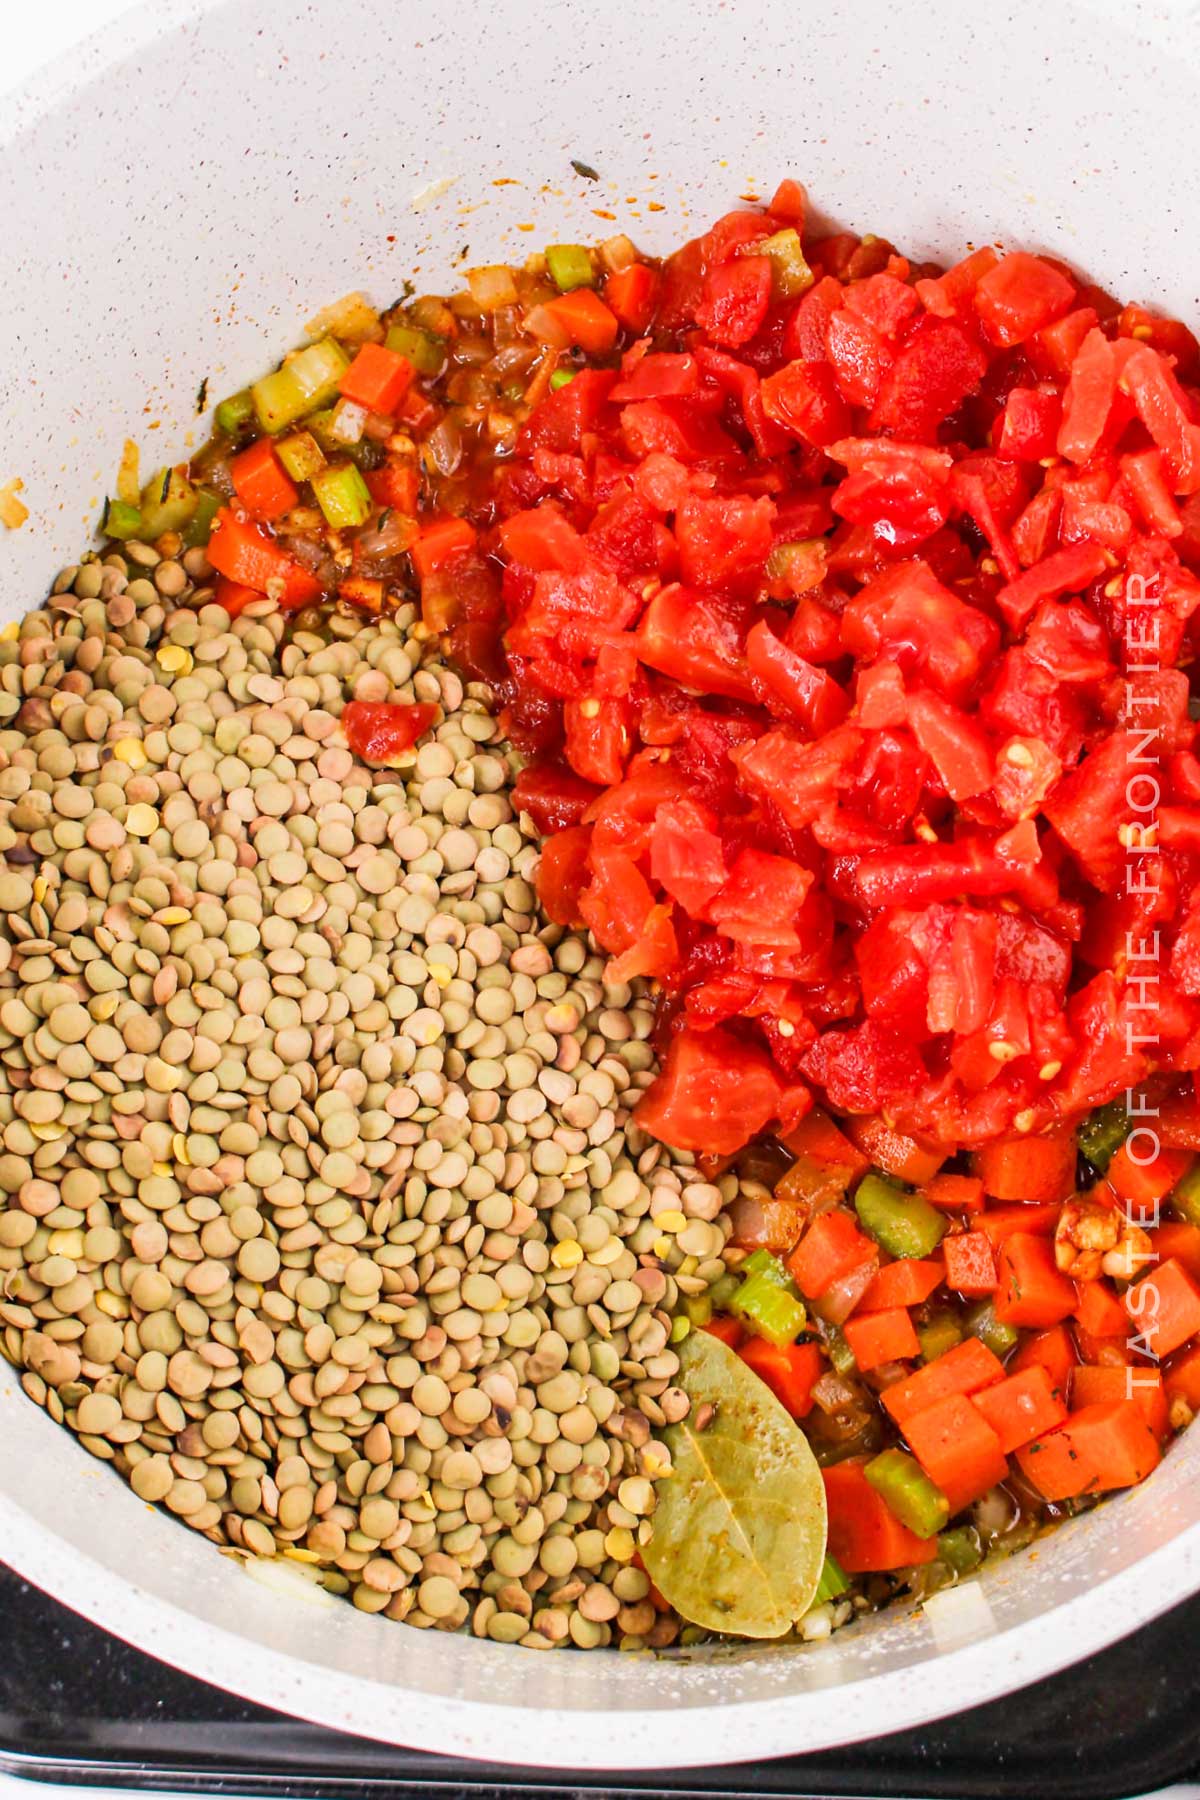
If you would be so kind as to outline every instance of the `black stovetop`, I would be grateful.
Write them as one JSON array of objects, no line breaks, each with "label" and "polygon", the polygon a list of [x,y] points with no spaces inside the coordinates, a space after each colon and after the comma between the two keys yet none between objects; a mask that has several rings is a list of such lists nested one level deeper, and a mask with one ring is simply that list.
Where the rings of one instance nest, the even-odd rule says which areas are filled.
[{"label": "black stovetop", "polygon": [[75,1616],[0,1567],[0,1772],[41,1780],[208,1794],[292,1796],[299,1800],[348,1800],[435,1795],[441,1800],[592,1800],[592,1796],[660,1794],[802,1796],[995,1800],[1052,1796],[1057,1800],[1142,1795],[1200,1775],[1200,1598],[1186,1602],[1161,1620],[1063,1675],[949,1720],[846,1749],[764,1763],[643,1776],[529,1773],[382,1746],[347,1737],[250,1705],[157,1663]]}]

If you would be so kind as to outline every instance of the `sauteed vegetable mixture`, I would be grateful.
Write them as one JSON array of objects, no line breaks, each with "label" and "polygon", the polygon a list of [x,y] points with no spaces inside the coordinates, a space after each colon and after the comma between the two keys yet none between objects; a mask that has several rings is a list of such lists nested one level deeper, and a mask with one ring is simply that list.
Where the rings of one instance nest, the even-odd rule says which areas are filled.
[{"label": "sauteed vegetable mixture", "polygon": [[[1200,597],[1200,348],[1185,325],[1116,301],[1052,257],[985,245],[948,268],[913,264],[883,239],[808,230],[803,189],[788,181],[659,262],[621,236],[470,271],[464,292],[376,309],[354,294],[312,323],[309,343],[215,411],[215,434],[194,462],[139,484],[131,461],[106,512],[104,557],[82,563],[4,650],[5,1068],[10,1176],[0,1227],[4,1346],[30,1391],[135,1483],[239,1555],[284,1555],[370,1611],[518,1642],[665,1646],[704,1629],[816,1637],[900,1590],[925,1594],[1150,1471],[1200,1403],[1200,780],[1190,678]],[[144,1021],[103,1056],[115,985],[90,983],[98,955],[112,959]],[[62,1176],[37,1127],[58,1126],[108,1150]],[[65,1047],[151,1090],[136,1109]],[[147,1064],[214,1071],[199,1097]],[[116,856],[109,875],[82,864],[76,838]],[[276,1034],[260,1051],[224,1010]]]}]

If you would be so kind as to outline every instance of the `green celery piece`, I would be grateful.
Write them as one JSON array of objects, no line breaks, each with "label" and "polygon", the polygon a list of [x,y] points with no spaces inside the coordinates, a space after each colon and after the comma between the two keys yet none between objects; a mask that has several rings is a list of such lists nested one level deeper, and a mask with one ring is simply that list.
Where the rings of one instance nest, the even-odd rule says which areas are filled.
[{"label": "green celery piece", "polygon": [[229,436],[235,435],[253,418],[255,409],[253,395],[248,387],[220,402],[215,409],[215,421],[218,431]]},{"label": "green celery piece", "polygon": [[927,1539],[937,1534],[949,1519],[949,1503],[943,1492],[930,1480],[914,1457],[894,1447],[884,1451],[866,1464],[863,1473],[869,1484],[879,1493],[894,1516],[918,1537]]},{"label": "green celery piece", "polygon": [[798,298],[813,285],[814,276],[804,256],[800,238],[796,230],[790,227],[748,246],[746,254],[765,255],[771,260],[773,297],[778,300]]},{"label": "green celery piece", "polygon": [[961,1526],[940,1534],[938,1541],[938,1558],[960,1576],[969,1574],[979,1567],[983,1559],[983,1551],[977,1531],[972,1526]]},{"label": "green celery piece", "polygon": [[567,369],[557,369],[550,376],[549,385],[550,391],[557,391],[569,384],[574,378],[576,371]]},{"label": "green celery piece", "polygon": [[812,1604],[816,1606],[834,1600],[847,1591],[850,1585],[849,1578],[831,1553],[826,1551],[822,1571]]},{"label": "green celery piece", "polygon": [[585,247],[577,245],[554,244],[546,247],[545,254],[548,270],[559,291],[564,293],[582,287],[594,286],[594,274],[590,255]]},{"label": "green celery piece", "polygon": [[772,1253],[764,1249],[758,1249],[747,1255],[740,1267],[740,1273],[745,1277],[760,1274],[769,1275],[777,1286],[789,1286],[790,1279],[781,1260]]},{"label": "green celery piece", "polygon": [[1168,1204],[1176,1214],[1188,1223],[1200,1226],[1200,1161],[1186,1172],[1168,1197]]},{"label": "green celery piece", "polygon": [[181,532],[195,512],[199,498],[199,489],[178,469],[159,469],[143,488],[140,507],[142,518],[141,529],[147,541],[153,541],[166,532]]},{"label": "green celery piece", "polygon": [[1018,1340],[1018,1332],[1014,1327],[996,1318],[993,1301],[989,1299],[980,1302],[970,1308],[966,1316],[968,1333],[978,1338],[998,1357],[1002,1358],[1013,1349]]},{"label": "green celery piece", "polygon": [[214,518],[224,503],[220,495],[208,489],[200,489],[193,514],[181,533],[185,549],[203,547],[208,543]]},{"label": "green celery piece", "polygon": [[274,372],[252,385],[251,391],[259,423],[264,431],[274,435],[304,416],[329,404],[337,396],[341,378],[349,363],[349,358],[334,339],[326,338],[305,348]]},{"label": "green celery piece", "polygon": [[927,1323],[917,1325],[916,1330],[924,1363],[932,1362],[962,1341],[963,1333],[956,1317],[952,1314],[944,1312],[934,1315]]},{"label": "green celery piece", "polygon": [[805,1305],[795,1294],[779,1284],[766,1271],[748,1277],[730,1302],[730,1312],[753,1332],[774,1344],[782,1346],[793,1343],[808,1321]]},{"label": "green celery piece", "polygon": [[278,440],[276,444],[276,451],[288,475],[295,481],[308,481],[326,464],[326,458],[320,446],[309,431],[298,431]]},{"label": "green celery piece", "polygon": [[883,1249],[896,1258],[922,1259],[930,1255],[941,1240],[948,1225],[944,1216],[917,1195],[905,1193],[877,1175],[867,1174],[860,1183],[854,1197],[855,1210],[865,1230]]},{"label": "green celery piece", "polygon": [[386,348],[406,357],[420,374],[434,376],[440,372],[446,360],[445,340],[433,333],[408,324],[395,324],[388,328],[385,342]]},{"label": "green celery piece", "polygon": [[142,527],[142,516],[139,508],[114,498],[107,501],[101,525],[102,534],[111,538],[122,540],[139,537]]},{"label": "green celery piece", "polygon": [[1101,1173],[1106,1171],[1113,1155],[1129,1135],[1130,1121],[1127,1106],[1123,1100],[1115,1100],[1091,1113],[1078,1130],[1078,1148],[1089,1163]]},{"label": "green celery piece", "polygon": [[335,529],[353,529],[365,522],[373,507],[371,496],[361,473],[354,464],[348,462],[337,465],[330,465],[312,474],[311,483],[315,497],[328,524]]},{"label": "green celery piece", "polygon": [[837,1326],[827,1325],[823,1327],[823,1340],[831,1365],[835,1372],[843,1376],[856,1372],[857,1364],[853,1353],[841,1330]]}]

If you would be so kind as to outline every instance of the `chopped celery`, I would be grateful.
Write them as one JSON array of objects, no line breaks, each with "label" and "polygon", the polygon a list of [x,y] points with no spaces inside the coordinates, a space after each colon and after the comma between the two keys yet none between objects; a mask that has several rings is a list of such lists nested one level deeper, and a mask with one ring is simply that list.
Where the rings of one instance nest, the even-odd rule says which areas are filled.
[{"label": "chopped celery", "polygon": [[936,1313],[928,1322],[915,1326],[920,1344],[923,1359],[927,1364],[962,1342],[963,1332],[957,1319],[951,1312]]},{"label": "chopped celery", "polygon": [[881,1247],[894,1257],[919,1259],[929,1256],[944,1236],[947,1222],[944,1216],[917,1195],[904,1193],[877,1175],[868,1174],[860,1183],[854,1197],[855,1209],[864,1228]]},{"label": "chopped celery", "polygon": [[103,534],[111,538],[124,540],[138,537],[142,527],[142,516],[139,508],[117,499],[108,499],[101,527]]},{"label": "chopped celery", "polygon": [[818,1584],[813,1596],[812,1605],[817,1606],[836,1599],[847,1591],[850,1585],[849,1578],[831,1553],[827,1551]]},{"label": "chopped celery", "polygon": [[793,1343],[806,1324],[807,1314],[803,1301],[794,1293],[776,1283],[768,1273],[760,1273],[751,1276],[742,1284],[730,1303],[729,1311],[756,1334],[777,1345]]},{"label": "chopped celery", "polygon": [[350,361],[335,339],[327,338],[300,351],[277,370],[253,385],[251,392],[259,421],[264,431],[276,434],[305,415],[327,405],[337,396],[342,375]]},{"label": "chopped celery", "polygon": [[569,384],[574,379],[575,371],[568,369],[557,369],[550,376],[549,385],[550,391],[557,391]]},{"label": "chopped celery", "polygon": [[790,1279],[782,1261],[768,1250],[758,1249],[747,1255],[740,1267],[740,1273],[745,1277],[760,1274],[768,1274],[777,1286],[789,1286]]},{"label": "chopped celery", "polygon": [[250,421],[254,414],[255,407],[253,395],[249,389],[245,389],[219,402],[215,410],[215,421],[218,431],[226,435],[236,435],[240,429]]},{"label": "chopped celery", "polygon": [[683,1309],[687,1318],[693,1326],[701,1327],[708,1324],[713,1316],[714,1308],[712,1300],[707,1293],[702,1295],[686,1296],[683,1301]]},{"label": "chopped celery", "polygon": [[180,532],[192,516],[198,503],[198,490],[179,468],[159,469],[142,490],[140,506],[142,518],[141,531],[147,541],[152,541],[167,532]]},{"label": "chopped celery", "polygon": [[858,1369],[854,1354],[838,1326],[826,1325],[823,1328],[823,1340],[831,1365],[836,1373],[844,1376],[853,1373]]},{"label": "chopped celery", "polygon": [[805,259],[799,235],[794,228],[788,227],[769,237],[749,245],[746,254],[766,255],[771,260],[773,297],[777,300],[793,299],[803,294],[814,283],[814,276]]},{"label": "chopped celery", "polygon": [[201,489],[198,493],[197,503],[191,517],[181,533],[185,548],[204,547],[209,539],[213,522],[223,503],[221,496],[209,489]]},{"label": "chopped celery", "polygon": [[406,357],[420,374],[432,376],[439,373],[446,360],[445,340],[433,333],[412,325],[396,324],[388,328],[385,342],[386,348]]},{"label": "chopped celery", "polygon": [[1105,1173],[1112,1157],[1128,1136],[1130,1128],[1130,1119],[1125,1100],[1115,1100],[1093,1112],[1082,1122],[1078,1134],[1078,1148],[1089,1163],[1100,1173]]},{"label": "chopped celery", "polygon": [[545,256],[549,273],[561,293],[582,287],[594,286],[594,275],[590,254],[586,248],[578,245],[554,244],[546,247]]},{"label": "chopped celery", "polygon": [[1168,1204],[1179,1217],[1192,1224],[1200,1225],[1200,1162],[1187,1171],[1168,1197]]},{"label": "chopped celery", "polygon": [[362,524],[370,514],[373,504],[370,493],[359,469],[352,462],[327,466],[313,474],[311,483],[315,497],[328,524],[335,529],[352,529]]},{"label": "chopped celery", "polygon": [[728,1302],[728,1310],[758,1335],[780,1345],[793,1342],[806,1323],[806,1310],[782,1263],[769,1252],[759,1249],[746,1258],[741,1270],[745,1277]]},{"label": "chopped celery", "polygon": [[993,1300],[989,1299],[980,1302],[970,1308],[966,1316],[968,1333],[978,1338],[998,1357],[1004,1357],[1016,1344],[1019,1334],[1014,1327],[996,1319]]},{"label": "chopped celery", "polygon": [[867,1481],[880,1495],[894,1516],[918,1537],[929,1539],[942,1529],[949,1517],[949,1504],[945,1495],[927,1476],[915,1458],[906,1452],[893,1448],[884,1451],[866,1464],[863,1473]]},{"label": "chopped celery", "polygon": [[969,1574],[979,1567],[983,1559],[983,1551],[978,1532],[971,1526],[961,1526],[940,1534],[938,1541],[938,1558],[959,1576]]},{"label": "chopped celery", "polygon": [[287,473],[296,481],[308,481],[326,464],[325,454],[310,432],[300,431],[277,440],[276,451]]}]

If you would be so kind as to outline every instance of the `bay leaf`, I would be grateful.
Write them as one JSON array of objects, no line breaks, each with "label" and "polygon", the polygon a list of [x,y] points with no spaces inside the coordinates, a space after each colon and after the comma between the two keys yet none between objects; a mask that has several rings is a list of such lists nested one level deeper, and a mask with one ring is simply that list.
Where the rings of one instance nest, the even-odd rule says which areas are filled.
[{"label": "bay leaf", "polygon": [[[712,1630],[752,1638],[775,1638],[785,1633],[810,1605],[822,1572],[828,1524],[821,1472],[804,1435],[773,1393],[733,1351],[711,1334],[698,1329],[679,1344],[680,1384],[693,1402],[690,1417],[661,1433],[673,1456],[673,1473],[657,1481],[653,1534],[642,1553],[647,1573],[667,1601],[689,1622]],[[706,1402],[715,1410],[703,1432],[696,1429],[696,1414]]]}]

